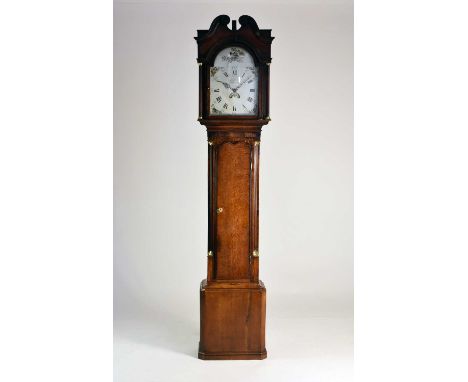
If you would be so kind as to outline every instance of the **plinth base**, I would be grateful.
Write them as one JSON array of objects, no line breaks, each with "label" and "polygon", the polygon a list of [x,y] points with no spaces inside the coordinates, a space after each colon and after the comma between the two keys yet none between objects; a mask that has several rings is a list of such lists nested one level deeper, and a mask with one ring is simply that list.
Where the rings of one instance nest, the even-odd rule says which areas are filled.
[{"label": "plinth base", "polygon": [[261,353],[229,353],[217,354],[213,353],[207,354],[202,352],[198,352],[198,358],[204,360],[261,360],[266,358],[267,354],[266,350]]},{"label": "plinth base", "polygon": [[266,302],[266,290],[262,282],[257,283],[241,282],[213,282],[208,284],[203,279],[200,290],[200,338],[198,358],[206,360],[260,360],[266,358],[267,354],[265,347],[265,324]]}]

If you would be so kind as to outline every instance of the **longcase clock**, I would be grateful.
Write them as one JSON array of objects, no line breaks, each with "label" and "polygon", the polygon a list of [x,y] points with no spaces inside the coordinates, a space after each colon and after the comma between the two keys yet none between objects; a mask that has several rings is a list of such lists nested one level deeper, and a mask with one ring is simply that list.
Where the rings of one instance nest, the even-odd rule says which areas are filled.
[{"label": "longcase clock", "polygon": [[267,356],[265,343],[266,289],[259,277],[259,163],[261,128],[269,122],[269,66],[271,62],[271,30],[260,29],[252,17],[244,15],[239,18],[240,27],[226,15],[215,17],[208,30],[199,30],[196,39],[198,46],[199,82],[199,122],[206,127],[208,138],[208,219],[207,278],[202,281],[200,289],[200,330],[199,359],[263,359]]}]

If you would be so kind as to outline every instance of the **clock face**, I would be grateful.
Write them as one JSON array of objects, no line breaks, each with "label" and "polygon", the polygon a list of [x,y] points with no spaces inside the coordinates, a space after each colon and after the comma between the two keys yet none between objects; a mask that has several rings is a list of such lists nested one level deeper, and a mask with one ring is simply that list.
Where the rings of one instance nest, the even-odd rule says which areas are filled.
[{"label": "clock face", "polygon": [[252,116],[257,114],[258,100],[258,70],[251,55],[245,49],[237,47],[229,47],[221,51],[215,59],[214,66],[210,68],[210,115],[237,115]]}]

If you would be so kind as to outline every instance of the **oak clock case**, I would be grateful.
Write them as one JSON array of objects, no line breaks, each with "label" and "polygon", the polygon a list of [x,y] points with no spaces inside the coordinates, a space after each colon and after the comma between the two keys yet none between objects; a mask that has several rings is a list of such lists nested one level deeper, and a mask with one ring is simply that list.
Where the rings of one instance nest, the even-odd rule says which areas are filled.
[{"label": "oak clock case", "polygon": [[269,69],[271,61],[271,30],[260,29],[252,17],[244,15],[239,18],[240,27],[226,15],[215,17],[208,30],[197,30],[199,77],[199,122],[206,126],[208,138],[208,225],[207,276],[200,284],[200,327],[199,358],[208,360],[229,359],[265,359],[267,354],[265,346],[266,289],[259,277],[259,162],[261,130],[269,121]]}]

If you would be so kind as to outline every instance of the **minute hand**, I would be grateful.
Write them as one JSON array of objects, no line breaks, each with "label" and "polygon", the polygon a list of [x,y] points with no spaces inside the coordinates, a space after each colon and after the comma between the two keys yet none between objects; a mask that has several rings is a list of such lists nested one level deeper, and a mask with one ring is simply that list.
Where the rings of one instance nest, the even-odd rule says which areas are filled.
[{"label": "minute hand", "polygon": [[242,82],[241,83],[240,85],[233,89],[231,90],[237,91],[243,84],[253,78],[251,77],[250,77],[246,79]]}]

